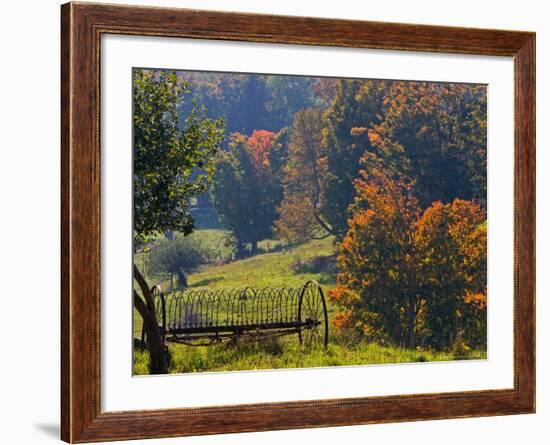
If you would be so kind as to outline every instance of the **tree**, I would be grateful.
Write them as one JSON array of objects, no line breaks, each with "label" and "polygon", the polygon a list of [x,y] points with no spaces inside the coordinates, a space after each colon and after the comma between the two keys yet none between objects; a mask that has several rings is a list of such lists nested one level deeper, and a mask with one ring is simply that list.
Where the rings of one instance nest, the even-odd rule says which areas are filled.
[{"label": "tree", "polygon": [[[189,212],[190,198],[204,192],[209,181],[212,170],[211,160],[221,144],[223,137],[223,121],[204,118],[198,110],[191,110],[182,129],[179,125],[178,108],[188,91],[188,84],[177,77],[176,73],[148,70],[135,70],[133,90],[134,156],[134,248],[137,252],[152,236],[172,230],[187,235],[193,230],[193,219]],[[135,307],[143,318],[147,344],[150,354],[150,373],[167,373],[167,362],[155,314],[153,298],[150,287],[134,264],[134,278],[139,288],[133,290]]]},{"label": "tree", "polygon": [[284,198],[279,208],[279,217],[275,224],[278,236],[283,239],[293,242],[300,242],[312,239],[321,239],[331,234],[331,228],[321,213],[324,206],[324,180],[326,173],[325,151],[323,147],[323,111],[319,109],[308,109],[295,114],[288,152],[288,157],[283,176],[283,186]]},{"label": "tree", "polygon": [[415,192],[422,208],[427,208],[434,201],[450,202],[456,198],[486,202],[486,129],[487,122],[486,111],[486,87],[425,82],[393,82],[384,100],[385,106],[383,121],[370,127],[368,133],[372,151],[389,166],[415,184]]},{"label": "tree", "polygon": [[379,170],[373,170],[368,173],[362,171],[362,179],[355,181],[357,197],[353,206],[353,215],[348,222],[349,228],[339,248],[337,286],[329,292],[329,299],[342,309],[335,322],[337,330],[352,331],[357,337],[370,339],[385,343],[394,343],[411,346],[414,342],[414,322],[420,310],[420,304],[415,287],[419,275],[415,252],[414,226],[422,211],[409,186],[402,182],[391,178]]},{"label": "tree", "polygon": [[[266,105],[270,99],[270,93],[266,84],[268,76],[252,74],[214,73],[184,72],[179,74],[185,79],[192,83],[191,92],[193,99],[206,107],[211,118],[223,117],[226,123],[227,135],[235,132],[250,134],[256,129],[266,128],[269,123],[269,113]],[[186,113],[193,107],[189,103],[183,107]]]},{"label": "tree", "polygon": [[265,128],[268,118],[268,114],[266,104],[269,99],[269,93],[266,86],[266,76],[256,75],[247,75],[245,78],[240,90],[236,91],[233,97],[236,99],[232,110],[233,124],[236,131],[246,134],[250,134],[255,130]]},{"label": "tree", "polygon": [[353,215],[349,222],[349,229],[341,244],[338,260],[339,270],[336,288],[329,292],[329,299],[341,309],[334,322],[336,330],[352,332],[358,337],[414,348],[420,341],[438,349],[444,349],[454,344],[472,323],[480,325],[477,338],[470,338],[471,343],[479,342],[484,334],[483,323],[486,288],[486,214],[478,203],[456,199],[447,205],[437,201],[423,212],[410,184],[376,168],[368,172],[362,171],[362,179],[355,181],[357,196],[353,206]]},{"label": "tree", "polygon": [[266,84],[269,94],[269,98],[266,105],[269,115],[269,127],[262,127],[267,128],[278,129],[291,126],[293,122],[295,114],[300,111],[321,104],[321,100],[313,93],[314,78],[305,76],[286,76],[275,75],[267,77]]},{"label": "tree", "polygon": [[[315,78],[304,76],[292,76],[201,72],[182,72],[179,76],[192,83],[191,96],[199,103],[204,104],[208,111],[210,117],[223,117],[226,122],[227,134],[238,132],[247,135],[258,129],[264,129],[275,132],[291,125],[295,112],[314,106],[325,105],[323,94],[313,90]],[[326,82],[335,82],[332,78]]]},{"label": "tree", "polygon": [[369,170],[368,155],[373,154],[385,163],[386,168],[401,176],[403,180],[413,183],[421,208],[425,209],[437,200],[447,203],[458,197],[465,200],[474,200],[484,205],[486,201],[486,128],[487,124],[486,105],[486,87],[478,85],[448,84],[423,82],[338,80],[331,88],[332,101],[324,116],[324,137],[326,172],[324,180],[324,205],[320,212],[333,234],[342,239],[347,229],[346,220],[351,216],[350,207],[355,195],[354,180],[359,178],[359,169]]},{"label": "tree", "polygon": [[264,130],[255,130],[250,137],[237,133],[231,134],[228,151],[219,152],[211,193],[214,206],[224,225],[232,231],[237,241],[237,256],[244,256],[244,244],[251,244],[251,254],[256,254],[258,242],[271,236],[273,224],[277,217],[277,208],[283,198],[280,178],[282,165],[286,156],[286,132],[277,134]]},{"label": "tree", "polygon": [[[425,211],[416,225],[416,241],[421,266],[420,273],[423,281],[422,296],[426,301],[423,315],[429,343],[440,350],[453,344],[460,333],[469,336],[470,343],[479,344],[486,341],[485,331],[474,328],[472,320],[481,320],[482,325],[486,319],[486,298],[487,272],[486,267],[487,245],[486,215],[481,206],[473,202],[456,199],[447,205],[437,201]],[[469,325],[475,329],[469,332],[465,327]]]},{"label": "tree", "polygon": [[313,82],[312,87],[312,91],[315,96],[322,105],[329,106],[332,102],[335,96],[336,84],[338,80],[334,78],[323,77],[319,77]]},{"label": "tree", "polygon": [[337,81],[334,87],[334,97],[331,105],[327,110],[325,116],[324,143],[326,151],[325,201],[321,213],[330,227],[330,231],[339,238],[343,237],[347,229],[347,220],[350,216],[349,207],[355,196],[354,180],[358,178],[361,167],[361,159],[365,153],[373,150],[368,135],[368,129],[381,122],[384,99],[389,83],[385,81],[371,80],[342,80]]},{"label": "tree", "polygon": [[173,287],[173,276],[176,275],[178,279],[178,284],[180,288],[187,288],[188,284],[186,276],[188,272],[203,264],[208,263],[215,256],[209,249],[202,245],[200,241],[192,237],[186,237],[179,235],[173,240],[157,240],[150,254],[150,269],[151,273],[160,274],[168,273],[170,276]]}]

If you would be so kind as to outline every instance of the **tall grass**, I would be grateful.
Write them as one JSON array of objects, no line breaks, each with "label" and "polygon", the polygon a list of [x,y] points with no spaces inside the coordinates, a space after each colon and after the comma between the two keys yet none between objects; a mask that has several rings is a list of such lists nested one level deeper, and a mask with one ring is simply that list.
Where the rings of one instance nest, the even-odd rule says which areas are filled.
[{"label": "tall grass", "polygon": [[[248,370],[320,367],[334,366],[447,361],[467,359],[486,359],[486,351],[471,351],[466,355],[461,355],[450,352],[437,352],[385,347],[374,344],[361,343],[356,345],[345,345],[330,343],[328,349],[303,350],[294,336],[282,339],[269,339],[261,341],[248,341],[243,339],[234,344],[230,343],[208,346],[189,347],[184,345],[170,344],[169,348],[172,357],[170,373],[209,372]],[[147,374],[148,352],[135,351],[134,360],[134,374],[140,375]]]},{"label": "tall grass", "polygon": [[[276,340],[250,341],[242,339],[232,343],[195,347],[173,344],[169,345],[172,358],[170,373],[179,373],[213,371],[225,371],[354,365],[423,362],[428,361],[447,361],[461,359],[486,359],[486,351],[439,352],[386,347],[375,344],[360,343],[354,345],[338,342],[330,334],[328,350],[303,350],[298,343],[296,334]],[[299,287],[312,278],[320,283],[326,295],[329,288],[335,285],[336,275],[335,271],[318,270],[314,267],[303,267],[314,263],[312,259],[334,255],[335,250],[332,238],[316,240],[297,246],[282,246],[276,241],[263,241],[259,246],[265,253],[238,261],[205,265],[188,276],[188,283],[192,289],[207,288],[213,290],[228,288],[261,287]],[[207,247],[224,249],[223,240],[227,233],[222,230],[209,229],[196,231],[192,236],[196,237]],[[136,350],[134,354],[134,374],[148,374],[148,352]],[[134,337],[140,337],[142,321],[138,313],[134,310]],[[327,301],[329,321],[333,319],[337,309]],[[152,285],[158,283],[154,279],[163,277],[149,277]],[[221,250],[221,258],[229,253]]]}]

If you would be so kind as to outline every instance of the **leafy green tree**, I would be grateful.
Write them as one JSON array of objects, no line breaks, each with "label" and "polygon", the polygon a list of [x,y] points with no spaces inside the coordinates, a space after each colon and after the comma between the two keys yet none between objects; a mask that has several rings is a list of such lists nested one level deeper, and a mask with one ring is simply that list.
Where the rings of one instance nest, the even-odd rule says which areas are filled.
[{"label": "leafy green tree", "polygon": [[149,264],[150,272],[156,274],[169,274],[171,279],[172,285],[174,287],[173,277],[176,275],[178,279],[178,285],[182,288],[188,287],[187,274],[201,265],[206,264],[212,260],[214,256],[213,252],[201,244],[200,241],[192,237],[185,237],[178,234],[174,240],[162,240],[156,241],[150,253]]},{"label": "leafy green tree", "polygon": [[239,97],[238,105],[234,108],[238,130],[245,134],[250,134],[255,130],[266,128],[266,124],[269,118],[266,105],[269,99],[269,94],[267,90],[265,76],[253,75],[248,75],[243,85],[242,91]]},{"label": "leafy green tree", "polygon": [[[223,140],[223,121],[204,118],[196,109],[189,113],[182,129],[178,124],[178,106],[189,92],[188,85],[172,72],[145,70],[135,70],[133,80],[134,168],[134,247],[137,252],[152,236],[172,230],[188,235],[193,229],[193,219],[189,212],[190,199],[204,192],[210,179],[212,168],[211,161]],[[134,264],[134,276],[141,294],[134,288],[134,305],[143,319],[148,348],[150,352],[150,373],[167,373],[167,362],[155,314],[153,297],[149,285]]]},{"label": "leafy green tree", "polygon": [[182,130],[178,125],[178,115],[177,106],[189,92],[187,83],[183,82],[173,73],[142,70],[136,70],[134,76],[134,229],[137,243],[156,233],[172,230],[187,234],[193,230],[193,220],[188,211],[190,199],[204,192],[210,179],[213,167],[210,161],[218,149],[223,139],[223,121],[206,119],[195,108],[188,115]]},{"label": "leafy green tree", "polygon": [[348,80],[340,79],[334,86],[334,98],[325,115],[324,143],[326,148],[325,201],[321,213],[332,233],[341,239],[347,230],[347,221],[350,216],[349,207],[355,196],[354,180],[358,178],[361,167],[361,160],[364,154],[372,150],[372,146],[368,137],[368,129],[380,123],[388,82],[375,80]]},{"label": "leafy green tree", "polygon": [[323,102],[313,93],[313,86],[315,82],[315,78],[303,76],[281,76],[276,75],[267,77],[266,84],[269,95],[268,101],[266,105],[269,116],[269,126],[262,127],[275,130],[291,126],[293,123],[295,114],[305,109],[320,105]]},{"label": "leafy green tree", "polygon": [[[292,124],[295,113],[306,108],[326,105],[326,96],[322,88],[317,88],[314,92],[315,78],[299,76],[245,74],[199,72],[181,72],[180,76],[192,83],[191,90],[192,96],[196,102],[204,105],[207,109],[210,117],[223,117],[226,122],[226,128],[227,134],[238,132],[242,134],[250,134],[255,130],[264,129],[276,132]],[[187,104],[186,111],[191,108],[191,104]],[[331,78],[321,85],[332,82]]]},{"label": "leafy green tree", "polygon": [[[271,98],[270,92],[267,86],[267,76],[263,75],[249,74],[183,72],[179,74],[185,79],[188,79],[192,84],[190,88],[194,101],[203,105],[208,109],[208,115],[212,118],[223,117],[226,123],[226,134],[237,132],[244,134],[251,134],[255,129],[272,128],[272,116],[268,109],[267,105]],[[182,116],[186,116],[192,109],[192,103],[182,104]]]}]

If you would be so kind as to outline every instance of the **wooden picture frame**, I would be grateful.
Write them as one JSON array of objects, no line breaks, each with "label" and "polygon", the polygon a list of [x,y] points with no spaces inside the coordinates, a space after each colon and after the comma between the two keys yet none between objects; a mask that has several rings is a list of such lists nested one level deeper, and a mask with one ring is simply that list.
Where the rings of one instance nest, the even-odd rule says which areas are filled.
[{"label": "wooden picture frame", "polygon": [[[279,16],[69,2],[61,7],[61,114],[61,197],[61,290],[61,438],[70,443],[330,426],[529,413],[535,412],[535,33],[523,32]],[[514,57],[515,87],[515,209],[514,222],[515,242],[514,269],[514,389],[374,397],[244,405],[120,412],[102,412],[100,401],[100,124],[100,39],[103,34],[180,37],[202,39],[287,43],[292,44],[506,56]]]}]

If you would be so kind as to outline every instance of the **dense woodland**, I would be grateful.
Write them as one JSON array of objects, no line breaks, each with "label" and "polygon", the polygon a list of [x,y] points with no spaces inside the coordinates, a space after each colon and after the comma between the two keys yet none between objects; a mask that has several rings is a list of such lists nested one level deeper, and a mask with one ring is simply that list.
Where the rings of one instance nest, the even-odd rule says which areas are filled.
[{"label": "dense woodland", "polygon": [[[225,261],[235,262],[258,255],[265,240],[276,240],[282,248],[291,249],[325,239],[333,248],[334,282],[327,290],[334,313],[331,326],[338,341],[439,350],[486,349],[486,162],[487,90],[481,85],[264,75],[136,70],[134,74],[134,223],[136,252],[150,245],[152,270],[176,273],[178,285],[187,286],[188,275],[211,257],[190,234],[208,226],[225,230],[223,242],[229,253]],[[133,297],[146,325],[148,297],[136,267],[138,290]],[[160,234],[170,239],[177,233],[180,243],[157,240]]]}]

